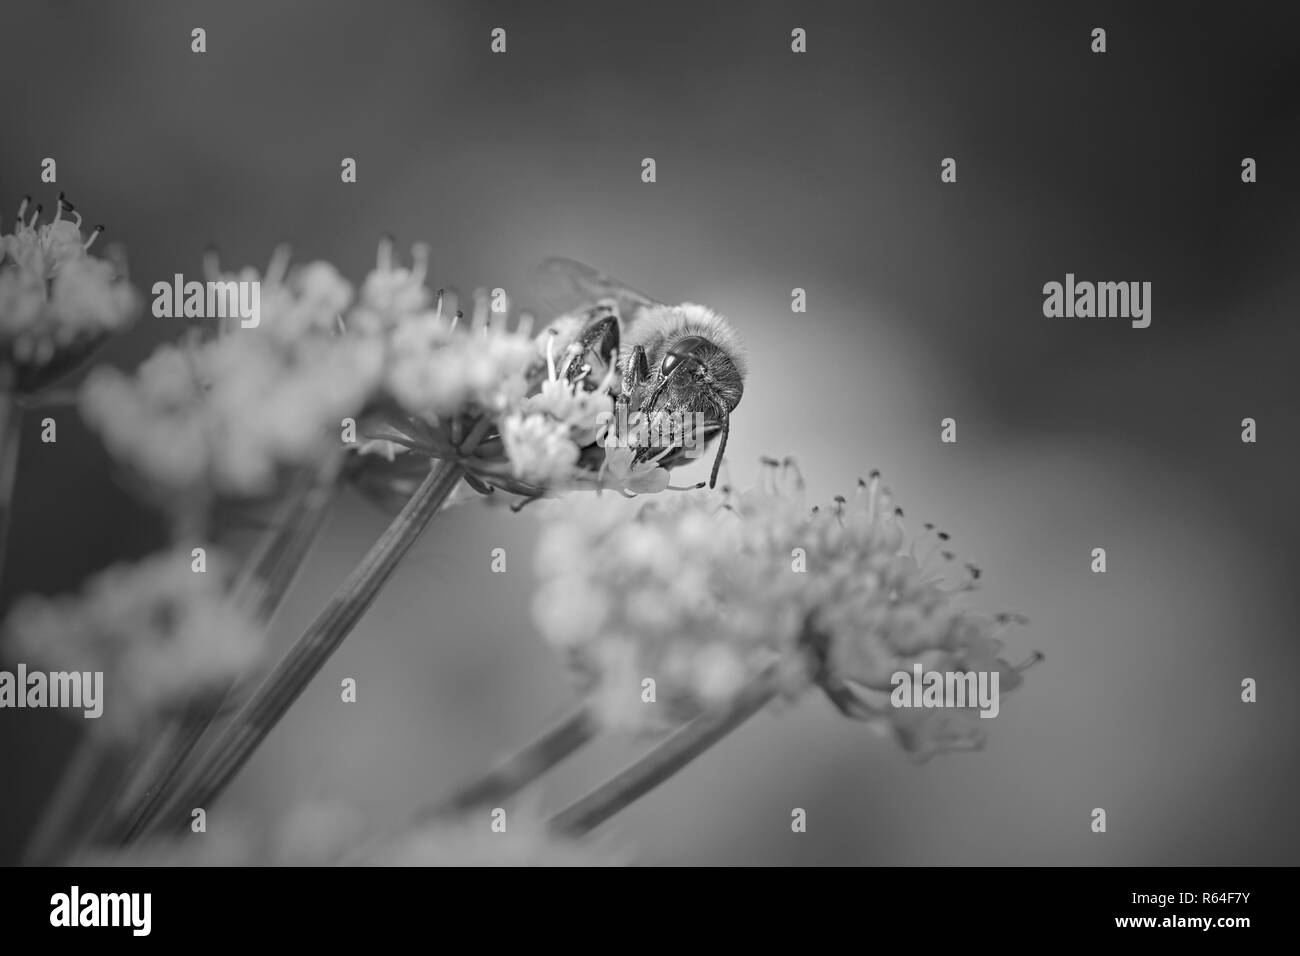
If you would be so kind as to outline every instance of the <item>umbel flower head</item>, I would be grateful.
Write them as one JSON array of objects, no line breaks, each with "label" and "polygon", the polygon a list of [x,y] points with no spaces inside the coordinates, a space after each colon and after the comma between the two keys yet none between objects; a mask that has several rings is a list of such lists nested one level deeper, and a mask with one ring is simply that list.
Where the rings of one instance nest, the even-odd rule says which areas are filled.
[{"label": "umbel flower head", "polygon": [[621,468],[616,455],[606,456],[604,431],[613,420],[613,368],[602,383],[572,382],[557,373],[581,347],[575,338],[576,322],[560,321],[533,337],[531,316],[521,315],[512,329],[504,308],[492,308],[483,289],[475,295],[470,317],[451,307],[443,290],[431,296],[424,287],[428,250],[417,245],[410,270],[394,264],[390,242],[382,243],[376,270],[366,279],[357,309],[343,320],[346,326],[383,334],[389,346],[382,398],[369,411],[364,430],[367,441],[360,450],[371,458],[358,463],[356,473],[364,485],[414,486],[426,470],[429,458],[457,462],[464,470],[467,484],[483,495],[500,490],[527,501],[570,488],[610,487],[625,492],[658,491],[668,487],[667,471],[653,462]]},{"label": "umbel flower head", "polygon": [[[920,711],[891,706],[892,677],[920,662],[926,671],[997,671],[1003,693],[1019,685],[1021,671],[1001,660],[999,635],[1013,617],[983,618],[955,605],[957,594],[975,589],[978,570],[967,565],[959,581],[950,585],[942,569],[955,559],[944,549],[947,536],[928,528],[921,538],[909,541],[898,509],[877,475],[860,483],[855,496],[810,509],[803,501],[803,482],[793,462],[766,461],[761,485],[745,492],[699,490],[642,504],[607,496],[575,506],[570,499],[554,504],[544,525],[536,562],[542,583],[534,602],[535,617],[545,637],[562,652],[605,723],[632,730],[654,729],[691,718],[707,707],[725,705],[750,682],[769,674],[787,698],[819,685],[841,712],[892,730],[906,750],[922,759],[940,751],[979,747],[984,731],[972,708]],[[655,680],[655,703],[647,703],[644,680]]]},{"label": "umbel flower head", "polygon": [[112,249],[108,259],[97,258],[88,252],[104,227],[97,227],[86,237],[81,233],[82,217],[61,193],[51,220],[40,224],[41,207],[24,197],[10,233],[0,232],[0,365],[10,366],[17,391],[34,392],[71,369],[87,356],[108,333],[122,329],[134,319],[140,307],[140,297],[127,281],[124,256]]},{"label": "umbel flower head", "polygon": [[158,553],[138,563],[113,566],[91,578],[79,595],[52,598],[28,596],[16,603],[1,628],[7,658],[52,671],[103,672],[103,708],[101,717],[88,721],[93,732],[136,737],[204,695],[219,693],[256,663],[264,649],[263,631],[228,594],[226,567],[219,554],[208,551],[205,572],[196,573],[190,551],[176,550]]},{"label": "umbel flower head", "polygon": [[[601,430],[602,412],[613,418],[612,375],[597,389],[559,376],[556,366],[580,346],[558,326],[534,337],[528,315],[510,328],[504,309],[490,310],[485,292],[477,294],[470,319],[450,307],[447,295],[426,289],[428,247],[416,245],[410,269],[395,262],[392,239],[386,239],[359,292],[324,261],[292,268],[287,247],[278,247],[263,275],[252,269],[223,273],[214,252],[204,259],[207,281],[259,283],[260,323],[244,329],[237,318],[218,321],[215,336],[193,328],[179,343],[162,345],[133,375],[102,367],[89,376],[80,394],[82,414],[119,461],[171,504],[215,499],[264,497],[279,488],[286,469],[318,463],[330,450],[356,451],[348,473],[371,495],[395,502],[404,499],[428,472],[433,460],[456,461],[475,492],[487,494],[499,489],[528,501],[567,487],[615,487],[627,493],[668,488],[667,473],[654,462],[624,463],[616,451],[606,458]],[[345,419],[357,422],[355,441],[346,435]]]},{"label": "umbel flower head", "polygon": [[249,269],[223,277],[212,254],[206,263],[209,280],[260,281],[262,292],[261,322],[256,328],[239,328],[237,322],[225,324],[214,338],[202,339],[196,330],[176,344],[163,344],[131,375],[106,367],[95,368],[82,387],[80,401],[83,418],[99,433],[110,451],[139,477],[174,501],[206,496],[257,497],[275,490],[284,469],[312,464],[340,445],[342,419],[360,414],[380,381],[384,366],[385,345],[374,337],[350,334],[341,327],[340,310],[350,302],[353,290],[327,263],[314,263],[290,271],[287,250],[278,249],[264,277]]}]

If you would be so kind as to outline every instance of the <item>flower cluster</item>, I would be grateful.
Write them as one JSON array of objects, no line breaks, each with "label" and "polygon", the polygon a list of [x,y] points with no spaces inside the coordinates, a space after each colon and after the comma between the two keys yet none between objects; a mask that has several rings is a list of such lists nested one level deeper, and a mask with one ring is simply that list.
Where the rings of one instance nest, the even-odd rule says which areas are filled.
[{"label": "flower cluster", "polygon": [[326,263],[314,263],[289,271],[286,251],[278,250],[263,279],[251,269],[223,278],[210,256],[208,278],[262,282],[261,324],[254,329],[223,328],[218,336],[203,341],[193,335],[177,344],[163,344],[131,376],[106,366],[93,370],[79,396],[83,418],[99,432],[110,451],[150,484],[179,498],[208,492],[235,497],[257,497],[274,489],[283,468],[312,463],[338,445],[343,418],[359,414],[377,385],[384,366],[384,345],[373,338],[340,332],[340,312],[352,299],[352,288]]},{"label": "flower cluster", "polygon": [[88,252],[103,228],[98,226],[87,238],[81,234],[82,217],[60,193],[54,217],[40,225],[41,206],[37,205],[28,213],[30,197],[22,201],[11,233],[0,233],[0,363],[14,365],[19,391],[35,391],[80,361],[108,333],[122,329],[132,321],[140,308],[140,296],[125,280],[125,264],[117,252],[109,259],[97,258]]},{"label": "flower cluster", "polygon": [[[133,375],[104,367],[89,375],[80,395],[83,415],[118,459],[170,499],[264,496],[276,488],[284,469],[309,464],[342,445],[360,453],[350,472],[367,491],[409,493],[434,458],[459,462],[473,488],[485,494],[497,488],[530,499],[564,488],[611,486],[623,491],[657,491],[667,487],[667,472],[652,461],[632,465],[630,453],[612,452],[607,460],[600,438],[602,413],[612,413],[612,370],[597,389],[567,379],[557,371],[575,354],[581,321],[572,316],[534,337],[526,315],[510,329],[504,309],[490,310],[486,293],[478,293],[469,319],[448,307],[448,297],[425,288],[428,248],[416,245],[410,269],[396,263],[391,240],[381,242],[377,263],[357,292],[333,267],[321,261],[291,269],[288,250],[278,248],[264,276],[251,269],[222,274],[213,254],[206,261],[207,280],[260,283],[260,324],[249,329],[227,319],[214,337],[202,338],[196,330],[179,343],[162,345]],[[342,423],[349,417],[359,424],[351,437]]]},{"label": "flower cluster", "polygon": [[[929,671],[997,670],[1003,692],[1019,684],[1020,672],[997,657],[1002,645],[994,636],[1011,618],[983,619],[953,605],[953,594],[973,589],[979,571],[968,566],[961,581],[949,586],[936,561],[953,561],[943,546],[947,536],[929,529],[921,540],[908,543],[899,511],[877,475],[860,484],[853,500],[837,498],[828,506],[806,508],[796,466],[767,461],[763,484],[745,493],[701,490],[641,504],[607,496],[576,508],[568,501],[555,503],[539,544],[537,568],[542,581],[533,609],[540,628],[549,641],[563,652],[606,723],[633,730],[675,723],[730,700],[749,682],[767,676],[789,697],[818,684],[844,713],[893,728],[904,747],[918,756],[978,745],[984,737],[969,712],[904,710],[890,707],[891,676],[919,662]],[[647,703],[645,679],[655,681],[655,704]],[[915,548],[928,543],[928,553],[918,557]]]},{"label": "flower cluster", "polygon": [[225,570],[219,554],[207,553],[204,573],[195,572],[189,550],[158,553],[136,564],[114,566],[91,578],[80,595],[51,598],[27,596],[15,603],[2,628],[8,657],[53,670],[103,672],[103,716],[90,722],[93,731],[134,738],[203,695],[220,693],[259,660],[264,645],[262,629],[227,595]]},{"label": "flower cluster", "polygon": [[83,417],[101,436],[112,453],[153,484],[181,496],[197,487],[232,496],[256,496],[274,489],[281,467],[310,463],[337,444],[342,418],[359,413],[382,364],[382,352],[363,343],[320,341],[281,353],[267,348],[255,337],[233,334],[205,342],[191,341],[160,346],[131,376],[107,367],[95,368],[82,387],[80,402]]},{"label": "flower cluster", "polygon": [[346,327],[383,332],[389,348],[382,395],[367,418],[368,450],[382,459],[369,464],[370,471],[399,477],[409,472],[409,455],[455,461],[464,468],[468,483],[484,494],[497,488],[529,500],[551,492],[577,487],[615,487],[620,490],[655,491],[668,487],[667,471],[652,463],[609,469],[603,441],[604,416],[613,417],[613,362],[605,380],[590,388],[585,381],[571,381],[560,373],[580,350],[577,338],[584,324],[583,316],[564,316],[533,337],[531,317],[526,315],[510,328],[503,302],[492,308],[483,290],[475,295],[470,318],[450,309],[443,292],[431,297],[424,286],[427,250],[416,246],[412,269],[394,266],[390,245],[381,245],[378,267],[365,282],[357,310],[345,319]]}]

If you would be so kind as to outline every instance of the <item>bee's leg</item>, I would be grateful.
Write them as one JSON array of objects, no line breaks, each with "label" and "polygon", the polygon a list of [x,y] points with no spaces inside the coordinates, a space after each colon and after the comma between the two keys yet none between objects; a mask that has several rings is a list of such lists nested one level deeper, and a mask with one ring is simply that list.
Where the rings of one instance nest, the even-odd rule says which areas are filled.
[{"label": "bee's leg", "polygon": [[[643,346],[639,345],[633,347],[630,354],[626,360],[622,375],[619,402],[625,405],[631,405],[634,399],[648,381],[650,376],[646,354]],[[635,407],[640,407],[638,402]]]},{"label": "bee's leg", "polygon": [[622,393],[626,396],[643,386],[649,379],[650,375],[644,346],[638,345],[633,347],[623,372]]},{"label": "bee's leg", "polygon": [[722,422],[719,446],[715,459],[709,482],[709,488],[715,487],[725,451],[729,432],[729,413],[724,413]]},{"label": "bee's leg", "polygon": [[489,495],[494,493],[494,488],[478,479],[466,472],[463,477],[466,482],[477,492],[484,495]]},{"label": "bee's leg", "polygon": [[510,505],[510,509],[512,513],[518,513],[526,506],[534,502],[542,499],[543,494],[531,494],[523,497],[518,501]]},{"label": "bee's leg", "polygon": [[617,315],[607,315],[590,323],[578,340],[579,352],[567,365],[563,374],[567,381],[575,383],[587,379],[584,388],[589,391],[597,387],[605,377],[608,368],[609,356],[618,353],[620,338]]}]

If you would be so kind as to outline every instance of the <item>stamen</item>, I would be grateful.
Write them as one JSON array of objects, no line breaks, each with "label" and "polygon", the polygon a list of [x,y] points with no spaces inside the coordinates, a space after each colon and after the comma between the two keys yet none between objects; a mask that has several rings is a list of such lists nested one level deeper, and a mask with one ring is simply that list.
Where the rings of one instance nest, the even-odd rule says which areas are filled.
[{"label": "stamen", "polygon": [[[926,573],[929,569],[929,565],[936,553],[938,553],[941,546],[941,539],[936,539],[931,545],[929,549],[917,563],[919,572]],[[933,530],[933,525],[929,525],[924,533],[913,542],[913,549],[915,549],[916,544],[925,539]]]},{"label": "stamen", "polygon": [[859,483],[861,487],[867,495],[867,518],[870,525],[874,526],[879,517],[878,506],[882,504],[880,500],[881,476],[879,470],[872,470],[869,475],[869,484]]},{"label": "stamen", "polygon": [[390,234],[385,234],[381,239],[379,244],[377,256],[377,271],[384,273],[390,273],[393,268],[393,261],[394,239]]},{"label": "stamen", "polygon": [[105,228],[102,224],[96,226],[86,241],[83,246],[83,250],[89,250],[90,247],[103,232]]},{"label": "stamen", "polygon": [[489,313],[487,296],[485,290],[479,289],[474,292],[474,308],[471,323],[472,330],[476,332],[481,331],[486,338],[488,331],[488,319]]},{"label": "stamen", "polygon": [[413,261],[412,276],[414,283],[422,284],[427,273],[430,250],[428,243],[416,243],[412,248],[412,257]]},{"label": "stamen", "polygon": [[31,198],[29,195],[23,197],[20,203],[17,214],[17,218],[20,226],[24,225],[25,212],[30,202]]},{"label": "stamen", "polygon": [[286,278],[291,260],[291,249],[287,243],[280,243],[274,248],[266,273],[266,281],[273,285],[281,285]]},{"label": "stamen", "polygon": [[33,228],[38,219],[43,209],[42,205],[38,204],[35,207],[33,215],[29,223],[26,224],[29,229]]},{"label": "stamen", "polygon": [[436,308],[435,319],[440,321],[442,316],[443,301],[445,292],[445,290],[441,288],[437,290],[436,297]]},{"label": "stamen", "polygon": [[554,356],[554,345],[555,339],[553,335],[547,339],[546,348],[546,356],[548,375],[549,381],[555,381],[557,378],[557,373]]},{"label": "stamen", "polygon": [[219,279],[220,275],[220,268],[219,253],[216,245],[210,244],[203,254],[203,269],[206,279],[210,281],[215,281]]},{"label": "stamen", "polygon": [[1018,665],[1013,666],[1017,672],[1022,672],[1045,660],[1045,655],[1040,650],[1035,650],[1027,660]]},{"label": "stamen", "polygon": [[804,492],[805,488],[805,481],[800,469],[795,458],[791,456],[783,459],[783,468],[786,473],[793,476],[793,488],[796,494],[800,494]]},{"label": "stamen", "polygon": [[608,392],[612,386],[615,379],[616,368],[617,352],[612,350],[610,354],[610,358],[606,374],[601,383],[597,386],[597,390]]}]

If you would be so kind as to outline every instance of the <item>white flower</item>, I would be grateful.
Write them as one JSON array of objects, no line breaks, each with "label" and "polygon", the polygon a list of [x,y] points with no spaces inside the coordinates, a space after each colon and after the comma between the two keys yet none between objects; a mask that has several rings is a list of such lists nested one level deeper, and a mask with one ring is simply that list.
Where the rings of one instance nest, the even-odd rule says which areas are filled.
[{"label": "white flower", "polygon": [[163,344],[131,377],[110,368],[96,368],[83,385],[79,401],[84,419],[100,434],[109,450],[145,479],[179,496],[205,487],[222,496],[258,496],[274,490],[281,468],[310,464],[338,444],[341,419],[359,414],[379,380],[383,365],[383,344],[351,335],[301,339],[292,353],[271,349],[256,330],[243,330],[203,343],[179,347]]},{"label": "white flower", "polygon": [[425,312],[403,318],[392,330],[391,361],[386,384],[394,397],[409,415],[445,419],[477,413],[500,413],[519,404],[527,390],[526,375],[534,358],[532,342],[526,335],[506,329],[501,322],[488,322],[486,300],[481,296],[468,329],[459,329],[456,322],[436,312]]},{"label": "white flower", "polygon": [[358,307],[350,318],[350,325],[368,333],[378,333],[393,328],[407,318],[425,311],[430,301],[430,293],[424,284],[428,263],[428,247],[420,243],[413,248],[413,267],[409,269],[393,264],[393,239],[385,238],[379,245],[376,268],[363,281]]},{"label": "white flower", "polygon": [[[889,707],[890,676],[920,660],[936,670],[999,670],[1003,692],[1020,683],[1020,672],[997,657],[1002,645],[994,636],[1015,617],[980,618],[952,605],[954,593],[974,589],[974,568],[956,586],[946,586],[934,563],[938,556],[950,562],[942,533],[926,530],[929,553],[917,558],[914,541],[905,551],[901,516],[877,478],[861,483],[853,501],[838,498],[827,507],[807,509],[797,468],[769,461],[762,485],[743,494],[698,490],[642,504],[608,496],[599,503],[563,501],[548,510],[536,561],[541,584],[533,608],[543,635],[563,653],[605,724],[635,730],[675,723],[731,699],[751,679],[774,670],[787,697],[819,684],[844,713],[893,727],[904,746],[919,756],[982,742],[979,726],[960,732],[951,712],[937,718]],[[656,680],[656,704],[639,699],[645,677]]]},{"label": "white flower", "polygon": [[[106,334],[125,328],[135,317],[142,303],[139,294],[124,280],[125,266],[119,255],[113,262],[92,257],[87,251],[101,231],[97,228],[87,239],[80,234],[81,217],[61,195],[52,222],[37,226],[41,209],[38,205],[27,219],[28,199],[23,200],[12,233],[0,235],[0,361],[13,361],[19,368],[19,388],[24,391],[35,391],[80,361]],[[65,211],[76,219],[64,219]]]},{"label": "white flower", "polygon": [[209,281],[230,281],[257,282],[259,286],[260,321],[255,330],[241,330],[239,315],[224,318],[220,327],[223,334],[248,334],[277,347],[291,351],[322,336],[335,338],[342,330],[343,317],[353,299],[353,287],[329,263],[318,261],[295,267],[290,267],[290,249],[282,244],[275,251],[264,275],[249,267],[234,273],[222,273],[216,253],[211,251],[204,259],[205,278]]},{"label": "white flower", "polygon": [[91,578],[80,595],[52,598],[29,596],[17,601],[2,627],[9,657],[52,670],[104,672],[103,716],[91,722],[93,731],[135,737],[203,695],[221,693],[234,680],[244,675],[260,658],[264,646],[262,629],[225,593],[226,574],[221,556],[209,548],[206,573],[194,573],[189,549],[159,553],[133,565],[116,565]]},{"label": "white flower", "polygon": [[670,488],[670,473],[660,466],[657,458],[636,462],[635,449],[628,447],[607,447],[603,466],[596,480],[598,486],[635,494],[660,492]]},{"label": "white flower", "polygon": [[[580,447],[594,443],[612,416],[613,405],[609,392],[615,377],[616,362],[611,361],[605,377],[594,389],[588,390],[579,383],[568,381],[559,374],[555,357],[558,334],[543,333],[536,343],[541,343],[546,359],[547,378],[541,383],[539,391],[524,399],[523,412],[545,414],[569,426],[574,440]],[[563,353],[566,360],[572,357],[573,351],[567,347]]]},{"label": "white flower", "polygon": [[569,425],[540,414],[511,414],[502,421],[502,436],[513,473],[525,482],[545,487],[566,481],[570,478],[578,460],[580,449],[571,439]]}]

